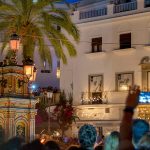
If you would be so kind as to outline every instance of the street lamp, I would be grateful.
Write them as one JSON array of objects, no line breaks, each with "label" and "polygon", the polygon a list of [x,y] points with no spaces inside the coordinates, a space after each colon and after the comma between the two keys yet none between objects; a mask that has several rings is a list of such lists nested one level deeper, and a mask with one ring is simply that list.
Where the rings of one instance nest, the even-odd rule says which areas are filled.
[{"label": "street lamp", "polygon": [[23,64],[24,74],[27,75],[27,76],[29,80],[30,81],[34,81],[36,76],[36,68],[35,68],[33,60],[29,57],[28,57],[23,60]]},{"label": "street lamp", "polygon": [[20,37],[15,33],[13,33],[10,37],[9,46],[10,44],[10,49],[15,51],[19,49],[20,43]]},{"label": "street lamp", "polygon": [[60,76],[60,68],[57,68],[56,72],[56,76],[59,80]]},{"label": "street lamp", "polygon": [[[23,65],[23,78],[19,78],[18,81],[18,86],[19,88],[25,84],[26,83],[31,84],[32,81],[35,81],[36,77],[37,69],[35,68],[34,61],[29,57],[27,57],[22,61]],[[12,56],[8,59],[13,60],[13,65],[15,66],[17,65],[16,54],[17,50],[19,50],[20,44],[20,37],[15,33],[13,33],[10,37],[9,46],[10,44],[10,50],[14,52],[14,56]]]},{"label": "street lamp", "polygon": [[[33,77],[36,75],[36,68],[34,67],[34,63],[32,59],[30,57],[26,57],[23,61],[23,66],[24,74],[27,75],[28,79],[31,81],[32,81],[36,78]],[[20,37],[15,33],[13,33],[10,37],[10,49],[14,51],[16,55],[16,50],[20,49],[19,48],[20,42]]]},{"label": "street lamp", "polygon": [[59,80],[61,72],[60,69],[60,61],[57,61],[57,65],[56,76]]},{"label": "street lamp", "polygon": [[53,92],[51,91],[47,91],[48,104],[49,108],[48,111],[49,109],[48,122],[48,133],[50,133],[50,110],[51,100],[53,96]]}]

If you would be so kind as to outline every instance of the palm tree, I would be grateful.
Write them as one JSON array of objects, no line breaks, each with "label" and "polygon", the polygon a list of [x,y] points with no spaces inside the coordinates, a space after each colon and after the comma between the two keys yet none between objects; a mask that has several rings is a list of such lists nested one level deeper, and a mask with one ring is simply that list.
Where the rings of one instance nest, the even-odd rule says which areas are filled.
[{"label": "palm tree", "polygon": [[[38,0],[35,2],[32,0],[0,0],[0,32],[5,31],[4,37],[4,41],[2,45],[1,52],[3,52],[6,47],[10,37],[14,33],[19,35],[21,39],[22,48],[23,52],[23,58],[32,57],[30,58],[34,59],[34,54],[36,45],[37,45],[39,54],[42,62],[47,61],[51,66],[52,60],[50,46],[46,43],[50,43],[54,48],[56,56],[60,59],[62,59],[63,63],[67,63],[67,59],[64,48],[65,50],[66,48],[70,56],[76,56],[76,50],[72,41],[79,41],[79,32],[77,28],[74,23],[72,23],[71,19],[67,11],[55,7],[55,3],[62,0]],[[71,35],[73,40],[68,40],[68,35]],[[58,30],[57,26],[61,28],[61,30]]]}]

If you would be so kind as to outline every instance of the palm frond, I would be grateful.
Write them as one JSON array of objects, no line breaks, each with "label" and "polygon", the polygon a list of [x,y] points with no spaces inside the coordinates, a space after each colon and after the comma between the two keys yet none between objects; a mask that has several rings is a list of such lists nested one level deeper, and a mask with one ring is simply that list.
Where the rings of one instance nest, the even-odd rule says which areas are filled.
[{"label": "palm frond", "polygon": [[50,20],[51,24],[54,24],[59,26],[64,29],[65,29],[66,32],[72,36],[73,36],[73,37],[75,41],[79,41],[79,39],[80,35],[79,37],[79,31],[75,25],[71,22],[70,18],[63,18],[60,16],[58,16],[51,14],[47,17],[49,17],[49,22]]},{"label": "palm frond", "polygon": [[8,36],[4,36],[4,41],[3,41],[0,51],[1,53],[1,55],[8,44],[9,38]]},{"label": "palm frond", "polygon": [[10,3],[9,4],[9,0],[8,2],[4,1],[1,0],[0,3],[1,3],[0,8],[0,9],[3,13],[3,11],[9,12],[7,11],[11,11],[12,13],[17,12],[17,8],[15,7],[13,7],[15,6]]},{"label": "palm frond", "polygon": [[38,45],[38,49],[40,57],[42,62],[47,61],[51,66],[52,62],[52,58],[51,54],[50,47],[48,47],[46,39],[53,45],[55,52],[56,56],[61,59],[65,63],[67,63],[67,59],[65,53],[65,49],[67,49],[70,56],[75,56],[76,54],[76,50],[74,45],[72,41],[62,32],[57,31],[55,27],[59,26],[64,30],[77,42],[79,41],[79,31],[75,25],[73,24],[69,15],[66,11],[55,7],[55,3],[57,2],[61,2],[63,0],[39,0],[35,3],[31,0],[11,0],[7,1],[3,0],[0,0],[0,31],[4,30],[7,31],[7,35],[5,35],[5,40],[3,44],[1,52],[3,52],[3,51],[7,44],[9,35],[15,32],[21,37],[21,41],[23,48],[23,56],[26,57],[28,56],[33,57],[34,55],[36,45]]}]

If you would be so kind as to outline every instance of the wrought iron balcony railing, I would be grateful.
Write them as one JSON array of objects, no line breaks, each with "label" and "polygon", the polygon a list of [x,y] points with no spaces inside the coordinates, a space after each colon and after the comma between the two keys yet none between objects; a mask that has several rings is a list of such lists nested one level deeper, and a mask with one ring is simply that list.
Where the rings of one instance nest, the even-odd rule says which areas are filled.
[{"label": "wrought iron balcony railing", "polygon": [[106,7],[102,8],[93,10],[85,11],[80,12],[79,17],[79,19],[83,19],[95,17],[107,15],[107,8]]},{"label": "wrought iron balcony railing", "polygon": [[127,11],[136,10],[137,8],[137,1],[133,1],[133,2],[126,3],[115,5],[114,6],[114,13],[118,13]]},{"label": "wrought iron balcony railing", "polygon": [[40,101],[47,106],[51,105],[55,105],[59,103],[60,99],[60,92],[56,92],[58,93],[53,93],[53,94],[52,98],[48,98],[47,95],[42,94],[38,96],[35,96],[39,98],[39,102]]},{"label": "wrought iron balcony railing", "polygon": [[99,104],[107,104],[108,103],[107,94],[106,92],[82,92],[81,95],[81,104],[84,105]]}]

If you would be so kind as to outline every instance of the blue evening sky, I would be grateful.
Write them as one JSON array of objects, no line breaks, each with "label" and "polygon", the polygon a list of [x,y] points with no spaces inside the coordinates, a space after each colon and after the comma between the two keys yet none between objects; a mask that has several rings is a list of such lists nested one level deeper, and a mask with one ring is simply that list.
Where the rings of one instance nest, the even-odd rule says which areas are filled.
[{"label": "blue evening sky", "polygon": [[79,0],[66,0],[66,2],[71,3],[75,3],[81,1]]}]

